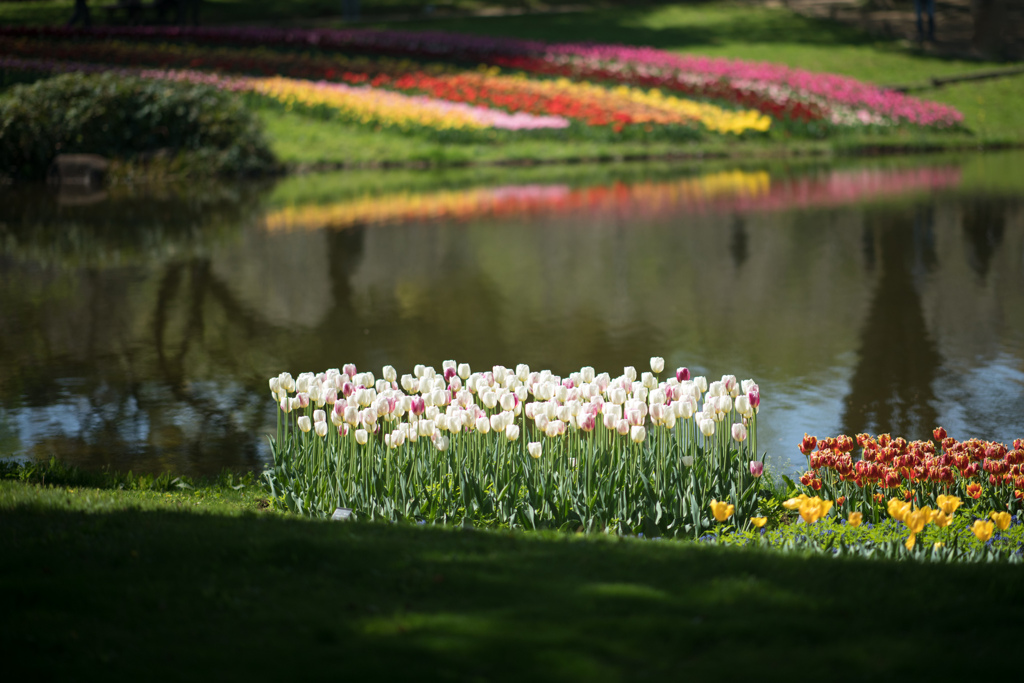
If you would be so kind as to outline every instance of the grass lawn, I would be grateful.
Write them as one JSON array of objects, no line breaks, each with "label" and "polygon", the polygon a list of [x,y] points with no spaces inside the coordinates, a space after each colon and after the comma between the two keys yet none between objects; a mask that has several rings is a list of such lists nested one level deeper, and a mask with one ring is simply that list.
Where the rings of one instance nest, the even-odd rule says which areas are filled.
[{"label": "grass lawn", "polygon": [[539,680],[779,679],[812,674],[815,678],[897,680],[926,675],[941,665],[944,675],[985,679],[1013,671],[1018,615],[1024,606],[1024,568],[1004,565],[929,565],[809,558],[671,542],[390,525],[315,522],[257,508],[259,493],[214,486],[179,492],[52,487],[0,481],[0,581],[8,588],[0,643],[7,662],[41,680],[145,678],[149,680],[228,679]]}]

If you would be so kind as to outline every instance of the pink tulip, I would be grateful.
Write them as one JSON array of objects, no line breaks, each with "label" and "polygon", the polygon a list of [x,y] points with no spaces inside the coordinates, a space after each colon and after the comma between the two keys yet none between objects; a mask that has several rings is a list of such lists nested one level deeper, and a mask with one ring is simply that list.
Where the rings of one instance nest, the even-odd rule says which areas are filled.
[{"label": "pink tulip", "polygon": [[756,478],[760,478],[763,474],[764,470],[764,464],[760,461],[755,460],[750,462],[749,466],[751,475]]}]

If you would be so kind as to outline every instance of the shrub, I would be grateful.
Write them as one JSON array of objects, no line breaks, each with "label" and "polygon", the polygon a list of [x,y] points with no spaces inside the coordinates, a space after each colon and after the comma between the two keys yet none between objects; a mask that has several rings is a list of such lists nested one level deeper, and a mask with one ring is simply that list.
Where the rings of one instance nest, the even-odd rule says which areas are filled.
[{"label": "shrub", "polygon": [[64,74],[29,85],[16,85],[0,98],[0,174],[23,179],[42,179],[57,153],[95,153],[108,157],[130,159],[159,150],[168,150],[196,158],[202,171],[212,174],[248,174],[266,172],[275,165],[258,120],[236,96],[204,85],[148,80],[117,74]]}]

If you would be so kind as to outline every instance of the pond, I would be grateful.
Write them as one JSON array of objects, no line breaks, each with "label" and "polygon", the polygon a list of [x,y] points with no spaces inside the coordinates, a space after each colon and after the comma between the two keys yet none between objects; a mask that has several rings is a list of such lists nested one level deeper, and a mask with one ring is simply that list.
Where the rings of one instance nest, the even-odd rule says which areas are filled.
[{"label": "pond", "polygon": [[53,455],[84,467],[198,475],[262,467],[275,417],[266,378],[279,372],[320,371],[350,362],[377,373],[387,363],[406,373],[417,363],[468,362],[475,368],[523,363],[565,374],[587,364],[616,375],[628,364],[643,370],[653,354],[715,379],[726,373],[759,381],[762,395],[759,442],[776,468],[795,472],[805,461],[795,447],[805,431],[820,436],[867,431],[922,438],[940,423],[954,436],[1008,441],[1024,436],[1024,161],[1020,151],[986,155],[753,165],[731,163],[358,172],[293,177],[276,182],[110,190],[93,194],[56,193],[44,188],[0,187],[0,457],[47,458]]}]

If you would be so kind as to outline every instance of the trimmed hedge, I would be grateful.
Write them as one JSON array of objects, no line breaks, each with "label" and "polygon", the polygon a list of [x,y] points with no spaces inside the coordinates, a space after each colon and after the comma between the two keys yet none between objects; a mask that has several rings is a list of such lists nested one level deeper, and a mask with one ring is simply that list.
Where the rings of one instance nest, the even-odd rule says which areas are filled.
[{"label": "trimmed hedge", "polygon": [[55,156],[62,153],[94,153],[110,158],[131,159],[162,149],[193,158],[189,166],[204,174],[252,174],[270,171],[276,166],[259,121],[236,95],[203,85],[144,79],[111,73],[85,75],[76,73],[61,75],[29,85],[15,85],[0,97],[0,174],[19,179],[43,179]]}]

